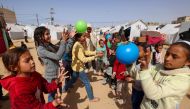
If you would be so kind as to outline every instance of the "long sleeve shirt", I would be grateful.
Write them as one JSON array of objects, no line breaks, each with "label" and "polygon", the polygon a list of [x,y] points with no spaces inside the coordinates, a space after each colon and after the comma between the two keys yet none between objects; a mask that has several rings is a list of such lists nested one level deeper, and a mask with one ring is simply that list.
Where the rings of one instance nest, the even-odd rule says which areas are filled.
[{"label": "long sleeve shirt", "polygon": [[65,42],[62,41],[58,50],[56,53],[48,51],[45,47],[41,46],[37,47],[37,51],[39,56],[43,61],[45,66],[45,77],[47,81],[48,79],[48,82],[51,82],[51,80],[57,77],[58,73],[58,69],[59,65],[58,63],[59,61],[63,56],[65,49]]},{"label": "long sleeve shirt", "polygon": [[113,72],[116,72],[116,76],[117,80],[125,80],[126,78],[125,74],[121,72],[126,72],[126,65],[121,63],[116,59],[114,63],[113,70]]},{"label": "long sleeve shirt", "polygon": [[72,63],[71,68],[72,66],[73,71],[80,72],[84,70],[85,68],[85,63],[89,62],[95,59],[96,51],[89,51],[84,49],[83,44],[82,46],[79,42],[75,42],[74,46],[73,44],[72,55]]},{"label": "long sleeve shirt", "polygon": [[53,80],[52,83],[48,83],[39,73],[35,72],[34,72],[32,73],[31,73],[30,77],[19,77],[13,76],[11,75],[0,80],[0,82],[3,88],[9,91],[11,109],[55,109],[57,108],[53,106],[52,102],[47,103],[46,104],[44,99],[43,92],[48,93],[56,91],[57,87],[57,85]]},{"label": "long sleeve shirt", "polygon": [[185,67],[172,70],[164,70],[163,66],[159,65],[155,66],[153,66],[150,68],[146,70],[142,71],[140,71],[140,78],[143,90],[145,94],[144,98],[141,104],[141,109],[177,109],[180,103],[185,95],[188,91],[190,87],[190,71],[189,67]]}]

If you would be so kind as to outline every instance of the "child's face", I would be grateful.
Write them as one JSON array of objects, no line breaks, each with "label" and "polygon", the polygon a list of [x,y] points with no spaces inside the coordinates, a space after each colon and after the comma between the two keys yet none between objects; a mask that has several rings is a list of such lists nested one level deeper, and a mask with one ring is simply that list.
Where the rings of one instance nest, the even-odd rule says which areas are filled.
[{"label": "child's face", "polygon": [[79,40],[81,43],[85,43],[86,42],[86,38],[85,35],[87,34],[83,34],[79,39]]},{"label": "child's face", "polygon": [[158,46],[155,50],[157,51],[155,52],[161,53],[161,52],[163,48],[163,46]]},{"label": "child's face", "polygon": [[100,47],[104,47],[104,42],[102,41],[100,41],[99,45],[100,43]]},{"label": "child's face", "polygon": [[166,69],[170,69],[170,70],[178,68],[180,68],[186,65],[190,65],[190,63],[188,59],[187,60],[187,55],[184,48],[179,45],[173,45],[167,50],[164,61],[164,66]]},{"label": "child's face", "polygon": [[151,50],[149,46],[147,49],[146,47],[146,55],[149,56],[151,55]]},{"label": "child's face", "polygon": [[27,51],[21,55],[19,59],[19,63],[18,61],[19,65],[17,69],[19,73],[28,73],[36,71],[35,70],[35,64],[33,60],[33,58],[30,53],[31,52]]},{"label": "child's face", "polygon": [[117,38],[114,39],[116,43],[119,43],[121,41]]},{"label": "child's face", "polygon": [[142,46],[138,46],[139,50],[139,58],[143,58],[145,55],[146,54]]},{"label": "child's face", "polygon": [[45,40],[43,41],[47,43],[51,42],[51,36],[49,30],[46,30],[44,34],[43,40]]}]

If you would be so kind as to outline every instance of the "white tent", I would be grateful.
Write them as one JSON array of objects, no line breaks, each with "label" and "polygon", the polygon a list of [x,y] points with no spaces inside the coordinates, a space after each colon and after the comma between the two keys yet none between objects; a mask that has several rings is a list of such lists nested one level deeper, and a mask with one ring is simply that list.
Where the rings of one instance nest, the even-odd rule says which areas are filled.
[{"label": "white tent", "polygon": [[135,37],[140,37],[141,30],[142,31],[144,31],[148,29],[147,25],[141,20],[137,20],[137,21],[129,23],[123,27],[126,29],[130,27],[131,28],[129,40],[131,40]]},{"label": "white tent", "polygon": [[148,30],[146,31],[159,31],[159,25],[157,26],[148,26]]},{"label": "white tent", "polygon": [[23,39],[24,37],[24,26],[22,25],[11,24],[7,24],[7,27],[12,29],[9,31],[9,34],[11,38],[11,39],[15,40],[13,39]]},{"label": "white tent", "polygon": [[121,27],[121,25],[117,25],[119,26],[116,26],[110,29],[110,33],[112,33],[119,32],[119,31]]},{"label": "white tent", "polygon": [[64,28],[67,28],[65,27],[60,26],[48,25],[43,24],[40,26],[45,26],[46,27],[50,30],[51,40],[59,40],[61,37],[61,33],[62,33]]},{"label": "white tent", "polygon": [[167,44],[171,44],[175,42],[177,37],[178,31],[179,33],[180,24],[168,24],[166,25],[162,28],[161,28],[159,32],[163,34],[165,34],[165,43]]},{"label": "white tent", "polygon": [[[180,28],[177,36],[175,40],[174,39],[175,43],[178,39],[179,41],[179,34],[186,31],[189,31],[190,27],[190,22],[183,22],[182,24],[181,22],[181,27]],[[190,36],[189,35],[189,37],[190,37]]]},{"label": "white tent", "polygon": [[27,32],[28,37],[32,39],[33,39],[34,34],[34,30],[35,30],[37,26],[26,25],[24,28]]}]

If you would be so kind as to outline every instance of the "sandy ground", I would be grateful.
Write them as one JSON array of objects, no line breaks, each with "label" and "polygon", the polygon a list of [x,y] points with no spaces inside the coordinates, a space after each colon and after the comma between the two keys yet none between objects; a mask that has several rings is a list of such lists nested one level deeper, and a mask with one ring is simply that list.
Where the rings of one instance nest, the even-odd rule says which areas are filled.
[{"label": "sandy ground", "polygon": [[[114,95],[114,91],[108,86],[110,85],[102,85],[102,81],[103,77],[95,75],[91,72],[89,72],[88,75],[90,79],[91,84],[93,89],[94,95],[95,97],[99,97],[101,101],[97,102],[92,102],[94,103],[89,102],[87,96],[84,85],[82,84],[80,80],[78,80],[74,86],[74,88],[72,88],[68,94],[65,99],[65,103],[69,104],[71,106],[70,109],[131,109],[130,95],[131,93],[131,85],[128,85],[127,89],[126,87],[126,94],[125,92],[126,99],[126,103],[122,105],[121,105],[114,100],[115,96]],[[35,61],[36,65],[36,70],[43,75],[44,68],[43,67],[38,60],[37,57],[36,48],[35,50],[34,42],[31,40],[30,39],[28,44],[27,42],[27,45]],[[184,98],[180,106],[180,109],[189,109],[190,105],[190,90],[189,92]],[[0,101],[1,106],[0,109],[10,109],[10,105],[9,100],[5,100],[7,101]],[[1,74],[5,75],[6,73],[6,71],[3,66],[1,58],[0,59],[0,74],[3,75]],[[13,41],[16,46],[20,46],[20,41],[24,41],[22,40],[15,40]],[[3,90],[4,95],[8,96],[8,95],[7,91]],[[47,95],[45,95],[45,98],[47,102]]]}]

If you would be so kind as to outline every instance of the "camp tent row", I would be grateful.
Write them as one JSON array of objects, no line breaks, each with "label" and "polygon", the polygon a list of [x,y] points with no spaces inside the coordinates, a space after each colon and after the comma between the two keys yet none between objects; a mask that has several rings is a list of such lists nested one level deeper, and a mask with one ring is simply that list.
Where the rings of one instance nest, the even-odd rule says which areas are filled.
[{"label": "camp tent row", "polygon": [[126,29],[130,27],[131,31],[130,29],[130,34],[129,38],[132,39],[135,37],[139,37],[143,35],[142,34],[146,33],[151,37],[164,37],[165,39],[164,43],[167,44],[171,44],[175,42],[179,39],[179,33],[189,30],[190,26],[190,22],[184,22],[180,24],[169,24],[163,25],[151,26],[147,26],[142,20],[138,20],[134,22],[121,24],[114,27],[106,27],[98,29],[104,31],[102,32],[107,32],[107,31],[111,33],[114,33],[119,31],[122,26]]},{"label": "camp tent row", "polygon": [[[187,31],[190,27],[190,26],[189,22],[185,22],[181,24],[167,24],[161,27],[159,25],[157,26],[147,26],[142,20],[138,20],[134,22],[125,23],[112,27],[104,27],[97,30],[97,29],[95,30],[98,34],[101,29],[103,33],[108,31],[111,33],[118,32],[123,25],[124,29],[130,28],[130,34],[129,38],[132,39],[135,37],[140,37],[142,33],[142,31],[152,31],[161,32],[159,33],[165,36],[165,43],[170,44],[176,42],[179,38],[179,33],[186,30],[184,29],[185,27]],[[9,32],[11,39],[23,39],[24,37],[24,30],[26,30],[29,38],[33,39],[33,37],[34,31],[37,26],[25,25],[7,24],[8,29],[10,26],[11,28],[11,30]],[[61,31],[62,32],[64,28],[68,28],[65,26],[58,26],[43,24],[39,25],[41,26],[45,26],[50,29],[51,36],[52,40],[56,40],[60,39],[61,35]],[[185,25],[187,26],[182,26]]]},{"label": "camp tent row", "polygon": [[[26,30],[29,38],[33,39],[34,31],[37,26],[27,25],[10,24],[9,24],[6,25],[8,26],[6,27],[11,28],[9,32],[11,39],[15,40],[20,39],[24,39],[24,30]],[[48,28],[50,31],[51,38],[52,40],[56,40],[60,39],[61,35],[61,31],[62,32],[64,28],[67,28],[63,26],[58,26],[50,25],[42,24],[39,26],[44,26]]]}]

